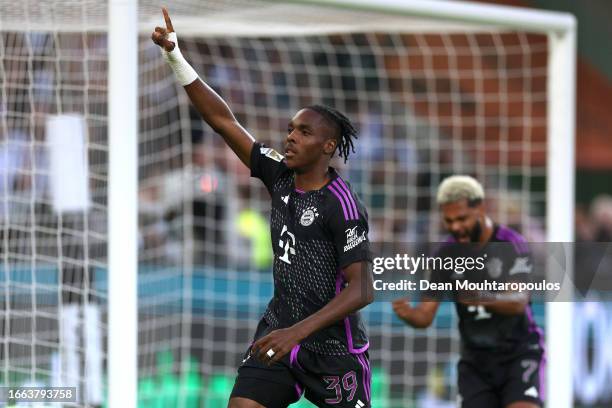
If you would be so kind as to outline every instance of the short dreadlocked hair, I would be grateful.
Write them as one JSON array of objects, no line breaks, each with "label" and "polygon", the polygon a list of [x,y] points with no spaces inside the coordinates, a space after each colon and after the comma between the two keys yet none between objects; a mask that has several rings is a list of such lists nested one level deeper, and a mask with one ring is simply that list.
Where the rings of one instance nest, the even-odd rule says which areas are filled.
[{"label": "short dreadlocked hair", "polygon": [[315,104],[307,107],[306,108],[314,111],[320,114],[338,130],[337,143],[336,149],[344,160],[346,162],[350,153],[354,151],[354,141],[358,138],[356,129],[349,119],[341,112],[333,108],[327,106]]}]

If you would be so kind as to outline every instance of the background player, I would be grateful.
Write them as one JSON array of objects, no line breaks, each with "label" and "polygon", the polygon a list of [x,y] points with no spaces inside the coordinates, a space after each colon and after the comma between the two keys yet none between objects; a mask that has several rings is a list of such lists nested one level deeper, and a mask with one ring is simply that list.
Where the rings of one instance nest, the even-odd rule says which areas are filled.
[{"label": "background player", "polygon": [[362,408],[370,406],[370,369],[367,351],[368,341],[363,325],[356,311],[372,301],[372,280],[367,264],[371,259],[368,240],[367,213],[348,185],[328,164],[337,149],[345,161],[352,148],[356,132],[348,119],[338,111],[317,104],[301,110],[290,120],[285,145],[285,158],[276,151],[257,142],[236,120],[226,103],[207,85],[202,81],[180,53],[170,18],[164,8],[165,28],[157,27],[152,37],[202,117],[222,137],[253,174],[264,182],[272,198],[271,226],[274,251],[274,295],[258,327],[255,338],[241,365],[229,403],[229,407],[284,407],[299,399],[304,389],[306,398],[319,406]]},{"label": "background player", "polygon": [[[528,295],[508,292],[491,294],[484,300],[456,297],[455,305],[460,320],[459,324],[462,346],[461,357],[458,368],[459,384],[459,399],[463,408],[531,408],[542,406],[544,381],[544,353],[542,332],[534,322]],[[467,256],[466,251],[471,251],[470,256],[479,256],[469,248],[474,246],[477,252],[488,254],[484,275],[501,281],[520,280],[529,274],[531,268],[530,257],[525,239],[515,231],[492,222],[485,212],[483,188],[477,180],[468,176],[451,176],[440,184],[437,196],[445,227],[451,236],[437,256]],[[405,299],[395,301],[392,306],[396,314],[409,325],[418,328],[426,328],[432,323],[439,305],[439,298],[433,296],[424,296],[424,300],[414,307]],[[452,280],[453,271],[434,271],[431,280],[438,282],[447,282]],[[478,245],[461,245],[471,243]]]}]

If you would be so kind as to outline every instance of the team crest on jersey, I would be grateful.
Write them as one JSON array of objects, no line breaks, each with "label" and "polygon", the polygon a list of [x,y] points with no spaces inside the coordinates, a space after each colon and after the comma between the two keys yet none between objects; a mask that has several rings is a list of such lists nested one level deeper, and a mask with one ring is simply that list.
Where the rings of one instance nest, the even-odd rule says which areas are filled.
[{"label": "team crest on jersey", "polygon": [[269,158],[278,162],[281,162],[284,157],[274,149],[267,147],[260,147],[260,153],[265,156]]},{"label": "team crest on jersey", "polygon": [[360,244],[362,242],[366,240],[366,233],[364,230],[360,235],[358,232],[358,226],[354,226],[356,227],[345,229],[346,237],[346,244],[344,247],[344,253]]},{"label": "team crest on jersey", "polygon": [[495,279],[500,277],[502,273],[502,271],[503,263],[501,259],[494,257],[492,257],[487,261],[486,266],[488,272],[491,277]]},{"label": "team crest on jersey", "polygon": [[309,207],[303,212],[301,217],[300,220],[300,224],[303,226],[307,226],[311,225],[319,214],[318,213],[317,209],[314,207]]}]

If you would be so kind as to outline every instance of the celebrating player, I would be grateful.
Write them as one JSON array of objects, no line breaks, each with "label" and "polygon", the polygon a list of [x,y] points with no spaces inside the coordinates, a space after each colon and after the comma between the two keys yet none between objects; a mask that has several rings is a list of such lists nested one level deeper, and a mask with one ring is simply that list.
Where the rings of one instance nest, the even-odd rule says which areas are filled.
[{"label": "celebrating player", "polygon": [[[544,353],[542,332],[534,322],[528,295],[508,292],[488,292],[476,297],[464,297],[454,292],[456,309],[460,319],[459,326],[462,343],[462,350],[458,370],[459,399],[463,408],[531,408],[542,406],[544,381]],[[437,201],[442,212],[444,225],[451,235],[446,245],[438,252],[438,256],[459,256],[487,254],[486,267],[482,272],[485,278],[508,282],[526,278],[531,271],[530,256],[525,240],[520,234],[504,226],[495,224],[486,216],[483,202],[484,196],[483,188],[477,180],[468,176],[451,176],[440,184],[437,194]],[[439,305],[440,298],[430,293],[414,308],[406,299],[398,300],[393,303],[394,312],[408,324],[417,328],[426,328],[432,323]],[[449,282],[466,277],[453,271],[435,271],[431,279],[436,282]]]},{"label": "celebrating player", "polygon": [[306,399],[321,407],[370,407],[370,369],[368,357],[368,339],[357,311],[372,301],[372,278],[369,272],[370,252],[369,247],[367,213],[348,184],[328,164],[336,151],[346,160],[352,149],[356,131],[344,114],[328,107],[315,105],[300,110],[289,122],[284,155],[258,142],[239,124],[223,99],[202,81],[181,54],[167,10],[163,9],[166,28],[156,27],[152,37],[201,116],[221,136],[254,176],[262,180],[271,195],[271,232],[274,251],[274,295],[257,328],[254,341],[241,364],[229,402],[229,408],[258,407],[285,407],[299,399],[304,391]]}]

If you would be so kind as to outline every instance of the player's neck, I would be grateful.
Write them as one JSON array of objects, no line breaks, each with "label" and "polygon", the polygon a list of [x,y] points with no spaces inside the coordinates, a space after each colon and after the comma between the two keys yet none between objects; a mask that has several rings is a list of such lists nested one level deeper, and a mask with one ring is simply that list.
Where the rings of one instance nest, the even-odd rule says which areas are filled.
[{"label": "player's neck", "polygon": [[482,231],[480,237],[479,243],[483,245],[489,242],[489,241],[492,237],[494,230],[494,225],[492,221],[489,217],[485,216],[483,222],[483,226]]},{"label": "player's neck", "polygon": [[328,183],[331,178],[331,175],[327,167],[324,169],[314,169],[310,171],[304,172],[296,172],[294,178],[295,188],[304,191],[309,191],[318,190],[324,187]]}]

